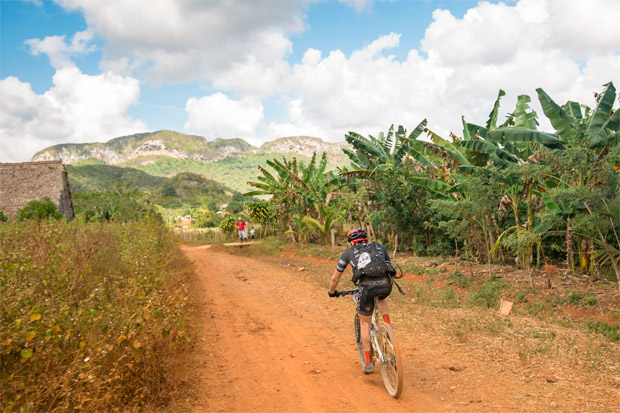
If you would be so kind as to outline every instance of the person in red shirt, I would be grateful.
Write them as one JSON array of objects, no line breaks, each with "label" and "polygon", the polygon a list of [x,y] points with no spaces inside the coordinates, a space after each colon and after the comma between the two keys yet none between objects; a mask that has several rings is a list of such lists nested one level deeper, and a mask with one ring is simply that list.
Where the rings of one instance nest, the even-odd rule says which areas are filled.
[{"label": "person in red shirt", "polygon": [[236,224],[238,232],[240,239],[241,242],[247,241],[246,229],[247,225],[245,221],[240,216]]}]

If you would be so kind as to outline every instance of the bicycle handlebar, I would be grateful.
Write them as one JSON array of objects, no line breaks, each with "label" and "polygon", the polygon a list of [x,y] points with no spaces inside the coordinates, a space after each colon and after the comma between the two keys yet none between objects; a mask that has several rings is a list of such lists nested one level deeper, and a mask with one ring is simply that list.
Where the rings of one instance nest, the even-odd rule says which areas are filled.
[{"label": "bicycle handlebar", "polygon": [[338,297],[349,295],[353,295],[357,293],[359,290],[359,288],[356,288],[351,290],[339,291],[338,293]]}]

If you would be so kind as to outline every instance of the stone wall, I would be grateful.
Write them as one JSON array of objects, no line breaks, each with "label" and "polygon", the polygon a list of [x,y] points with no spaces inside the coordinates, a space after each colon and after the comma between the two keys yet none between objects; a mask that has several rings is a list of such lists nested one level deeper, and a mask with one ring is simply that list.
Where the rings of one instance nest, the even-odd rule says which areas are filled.
[{"label": "stone wall", "polygon": [[10,219],[14,221],[17,217],[17,211],[31,201],[49,197],[58,207],[68,220],[74,219],[74,212],[68,180],[68,176],[65,168],[61,161],[45,161],[43,162],[8,163],[0,163],[0,210]]}]

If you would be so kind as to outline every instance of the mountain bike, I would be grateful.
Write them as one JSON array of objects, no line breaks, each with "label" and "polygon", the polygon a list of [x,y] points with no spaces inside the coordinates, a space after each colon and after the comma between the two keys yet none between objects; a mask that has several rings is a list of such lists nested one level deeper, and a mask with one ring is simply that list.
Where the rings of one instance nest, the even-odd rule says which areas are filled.
[{"label": "mountain bike", "polygon": [[[373,361],[379,365],[385,387],[390,396],[397,398],[401,395],[403,388],[403,365],[394,327],[384,322],[377,305],[377,297],[374,297],[375,304],[370,327],[371,344],[373,355]],[[361,341],[360,324],[359,316],[356,311],[354,319],[354,325],[357,348],[362,366],[366,365]],[[338,296],[353,295],[353,301],[357,302],[358,298],[357,294],[359,288],[348,290],[339,292]]]}]

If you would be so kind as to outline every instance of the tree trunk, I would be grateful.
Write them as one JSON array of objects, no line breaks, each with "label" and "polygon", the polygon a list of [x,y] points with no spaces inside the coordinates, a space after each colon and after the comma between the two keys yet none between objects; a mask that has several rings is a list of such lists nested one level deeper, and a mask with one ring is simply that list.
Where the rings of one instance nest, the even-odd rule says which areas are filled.
[{"label": "tree trunk", "polygon": [[263,238],[266,237],[267,237],[268,231],[268,226],[269,225],[265,224],[264,229]]},{"label": "tree trunk", "polygon": [[528,265],[528,274],[531,288],[534,289],[534,286],[532,274],[532,269],[531,265]]},{"label": "tree trunk", "polygon": [[573,247],[572,234],[571,221],[569,216],[567,219],[567,224],[565,240],[566,250],[566,267],[573,273]]},{"label": "tree trunk", "polygon": [[334,253],[335,249],[335,237],[336,231],[335,229],[331,229],[331,242],[332,250]]},{"label": "tree trunk", "polygon": [[290,233],[291,238],[293,243],[296,244],[297,244],[297,242],[295,238],[294,233],[290,224],[288,226]]},{"label": "tree trunk", "polygon": [[600,278],[600,274],[598,262],[595,257],[594,250],[594,242],[592,238],[588,238],[588,248],[590,259],[590,268],[591,280],[594,281],[598,281]]},{"label": "tree trunk", "polygon": [[588,250],[587,246],[587,242],[585,238],[581,237],[580,244],[580,261],[581,273],[583,274],[587,274],[587,254]]},{"label": "tree trunk", "polygon": [[366,220],[368,223],[369,228],[373,238],[373,241],[377,241],[377,238],[371,221],[369,217],[369,215],[366,204],[365,203],[361,204],[363,205],[364,211],[366,215]]},{"label": "tree trunk", "polygon": [[398,234],[395,234],[394,239],[394,250],[392,258],[393,260],[394,258],[395,260],[398,247]]},{"label": "tree trunk", "polygon": [[612,261],[612,263],[614,270],[615,271],[618,283],[619,291],[620,293],[620,260],[616,260],[618,261]]},{"label": "tree trunk", "polygon": [[426,234],[426,246],[427,248],[430,247],[431,243],[430,234],[430,229],[426,228],[425,232]]}]

